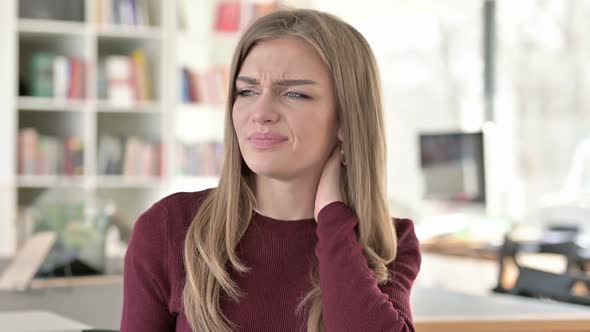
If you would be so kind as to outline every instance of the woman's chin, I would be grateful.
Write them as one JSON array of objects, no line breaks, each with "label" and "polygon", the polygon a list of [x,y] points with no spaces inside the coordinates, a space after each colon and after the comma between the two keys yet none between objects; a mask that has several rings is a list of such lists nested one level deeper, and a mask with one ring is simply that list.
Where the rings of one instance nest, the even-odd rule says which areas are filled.
[{"label": "woman's chin", "polygon": [[248,167],[249,167],[251,171],[257,175],[275,179],[284,179],[289,178],[290,173],[286,168],[281,166],[282,164],[278,163],[276,162],[260,162],[248,163]]}]

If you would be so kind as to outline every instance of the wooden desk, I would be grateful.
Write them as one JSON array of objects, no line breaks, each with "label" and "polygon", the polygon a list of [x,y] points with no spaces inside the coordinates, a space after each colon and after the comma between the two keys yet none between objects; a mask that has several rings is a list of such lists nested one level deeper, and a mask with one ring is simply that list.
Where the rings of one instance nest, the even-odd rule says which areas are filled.
[{"label": "wooden desk", "polygon": [[451,237],[443,237],[435,239],[422,241],[420,244],[422,252],[443,255],[461,257],[474,258],[497,261],[498,259],[498,251],[497,249],[478,242],[463,240]]},{"label": "wooden desk", "polygon": [[590,307],[543,301],[506,295],[494,294],[487,296],[472,295],[438,289],[417,288],[412,293],[412,308],[416,327],[418,332],[543,332],[590,332]]},{"label": "wooden desk", "polygon": [[2,327],[2,331],[19,332],[54,332],[58,331],[67,332],[79,332],[84,329],[90,329],[90,326],[76,322],[72,320],[47,311],[16,311],[0,312],[0,326]]}]

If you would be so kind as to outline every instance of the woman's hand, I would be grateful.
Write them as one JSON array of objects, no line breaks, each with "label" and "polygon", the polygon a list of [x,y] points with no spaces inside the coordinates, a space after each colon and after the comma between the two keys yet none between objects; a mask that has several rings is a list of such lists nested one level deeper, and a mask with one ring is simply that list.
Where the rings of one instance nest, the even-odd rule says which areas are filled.
[{"label": "woman's hand", "polygon": [[318,215],[322,208],[335,201],[343,201],[341,189],[341,176],[342,172],[341,155],[340,151],[341,147],[340,141],[335,147],[325,163],[318,186],[315,200],[314,215],[316,222],[318,222]]}]

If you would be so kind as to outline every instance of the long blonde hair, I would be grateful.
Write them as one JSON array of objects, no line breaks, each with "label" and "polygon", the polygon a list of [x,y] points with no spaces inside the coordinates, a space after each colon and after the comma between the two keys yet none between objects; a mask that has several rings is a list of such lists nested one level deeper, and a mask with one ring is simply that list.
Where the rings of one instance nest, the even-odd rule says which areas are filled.
[{"label": "long blonde hair", "polygon": [[[247,273],[249,269],[236,254],[235,249],[248,227],[255,204],[251,178],[253,173],[242,159],[232,120],[232,110],[236,94],[235,80],[249,51],[260,42],[277,38],[297,37],[308,43],[321,58],[331,76],[338,116],[344,134],[343,147],[347,161],[346,170],[343,174],[343,188],[346,204],[355,212],[358,219],[356,234],[370,267],[379,283],[384,284],[390,279],[386,265],[395,260],[397,245],[396,231],[387,207],[386,178],[386,145],[380,83],[376,61],[368,43],[358,31],[348,24],[330,14],[308,9],[289,9],[275,12],[260,18],[247,28],[236,47],[230,70],[230,84],[225,116],[225,148],[224,163],[218,187],[212,190],[202,203],[187,232],[184,250],[184,262],[186,270],[186,283],[183,290],[184,312],[192,329],[225,332],[236,328],[220,310],[220,293],[222,289],[235,302],[244,295],[225,269],[228,259],[235,271]],[[310,290],[298,305],[294,313],[299,315],[306,308],[302,321],[309,332],[323,331],[319,274],[316,261],[310,272]]]}]

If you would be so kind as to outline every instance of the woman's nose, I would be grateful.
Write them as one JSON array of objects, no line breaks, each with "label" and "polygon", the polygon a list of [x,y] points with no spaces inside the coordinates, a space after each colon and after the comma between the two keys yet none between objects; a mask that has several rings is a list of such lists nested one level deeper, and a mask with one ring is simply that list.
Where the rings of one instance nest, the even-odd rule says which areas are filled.
[{"label": "woman's nose", "polygon": [[273,98],[270,93],[262,93],[253,106],[254,110],[252,117],[253,122],[260,123],[265,123],[274,122],[279,119],[279,114],[276,109],[274,103]]}]

